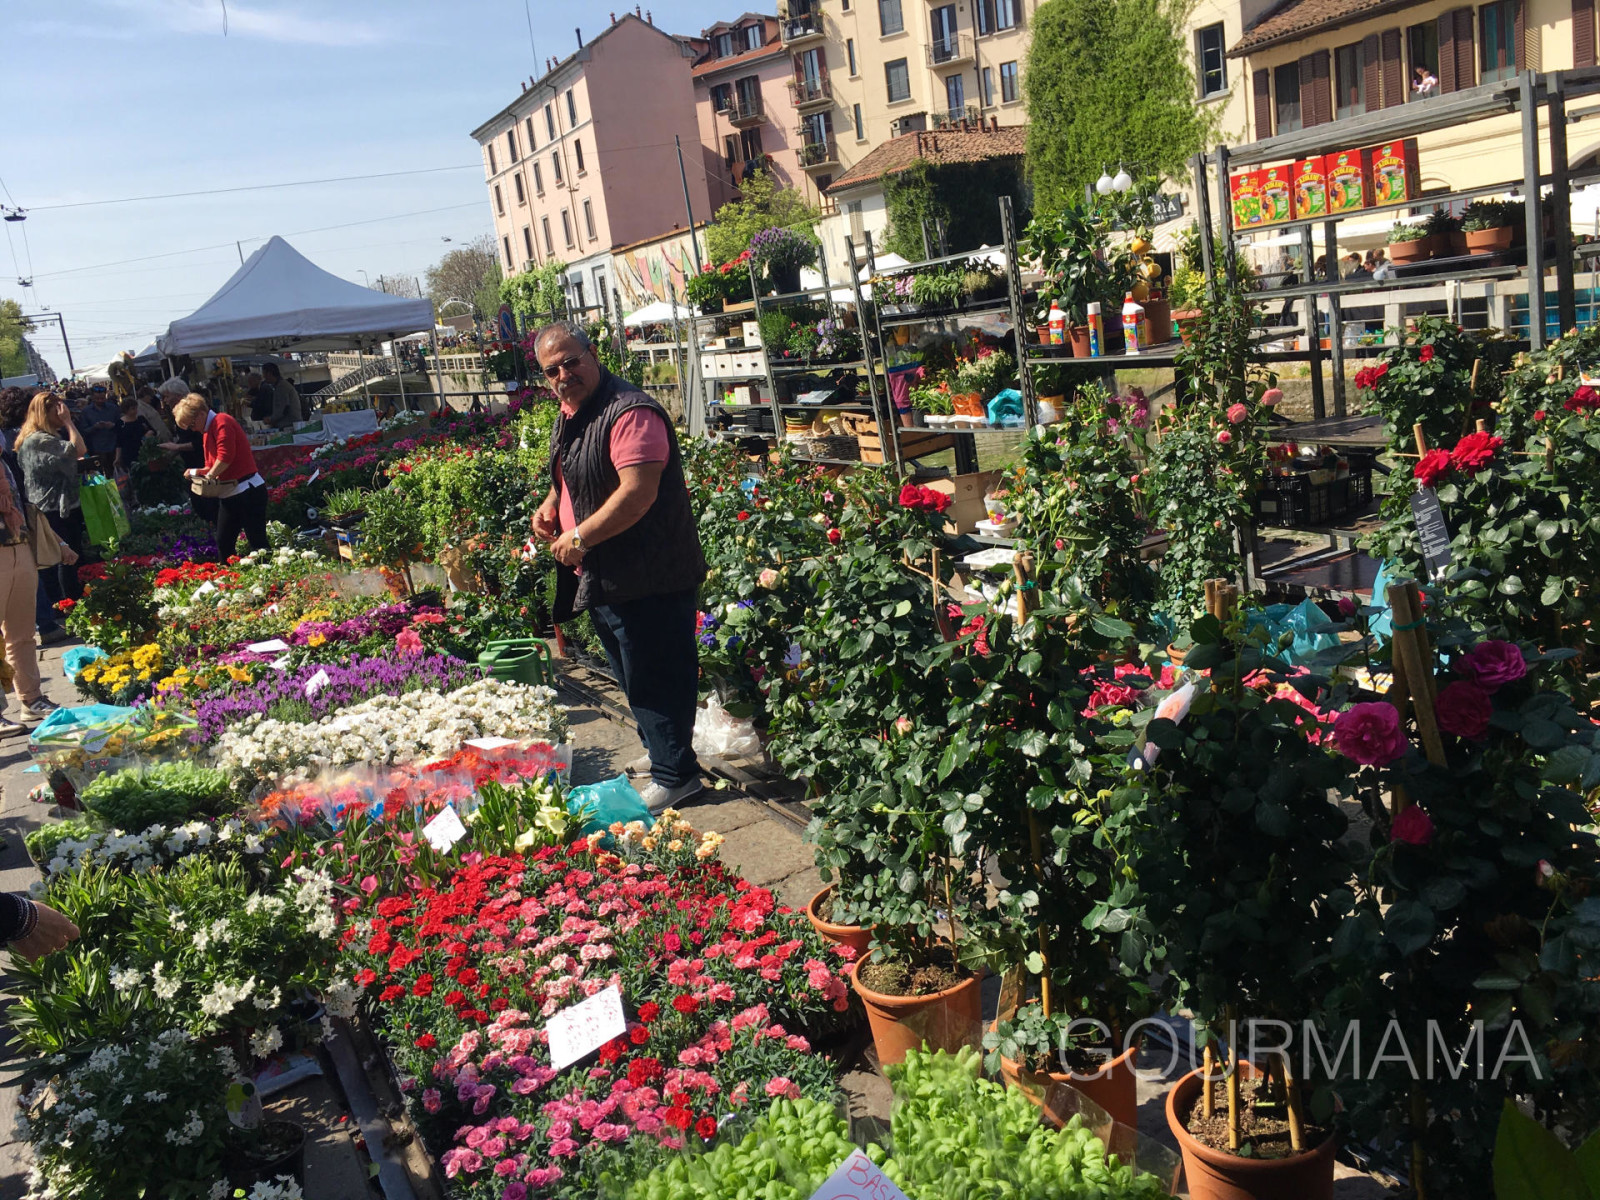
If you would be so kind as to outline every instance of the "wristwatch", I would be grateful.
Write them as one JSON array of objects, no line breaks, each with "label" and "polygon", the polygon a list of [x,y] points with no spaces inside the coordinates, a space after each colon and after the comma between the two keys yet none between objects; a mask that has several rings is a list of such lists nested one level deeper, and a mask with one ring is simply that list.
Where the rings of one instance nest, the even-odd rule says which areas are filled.
[{"label": "wristwatch", "polygon": [[573,549],[581,551],[585,549],[581,535],[576,528],[570,533],[570,543]]}]

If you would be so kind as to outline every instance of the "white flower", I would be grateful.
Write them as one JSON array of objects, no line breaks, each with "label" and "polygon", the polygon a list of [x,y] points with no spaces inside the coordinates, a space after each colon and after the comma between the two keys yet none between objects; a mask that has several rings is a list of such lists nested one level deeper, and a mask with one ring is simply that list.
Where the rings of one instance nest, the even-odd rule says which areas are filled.
[{"label": "white flower", "polygon": [[154,1104],[161,1103],[167,1099],[167,1093],[154,1090],[150,1090],[145,1092],[143,1097],[145,1101]]},{"label": "white flower", "polygon": [[253,978],[237,986],[220,981],[216,983],[211,993],[200,1000],[200,1009],[206,1015],[219,1018],[227,1015],[240,1003],[249,997],[255,988],[256,982]]},{"label": "white flower", "polygon": [[281,1032],[275,1025],[252,1034],[250,1041],[250,1049],[259,1058],[266,1058],[280,1048],[283,1043]]},{"label": "white flower", "polygon": [[347,1018],[354,1016],[356,1005],[362,990],[350,980],[335,979],[328,988],[324,997],[327,1010],[333,1016]]},{"label": "white flower", "polygon": [[116,991],[130,991],[139,986],[143,979],[143,974],[136,969],[113,968],[110,974],[110,983]]}]

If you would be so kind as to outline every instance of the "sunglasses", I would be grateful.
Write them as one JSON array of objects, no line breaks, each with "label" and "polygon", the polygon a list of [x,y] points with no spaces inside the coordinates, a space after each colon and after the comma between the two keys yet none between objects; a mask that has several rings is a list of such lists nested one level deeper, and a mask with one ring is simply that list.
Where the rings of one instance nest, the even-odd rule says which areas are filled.
[{"label": "sunglasses", "polygon": [[571,373],[575,373],[583,361],[582,355],[570,357],[542,369],[544,375],[551,380],[558,378],[563,371]]}]

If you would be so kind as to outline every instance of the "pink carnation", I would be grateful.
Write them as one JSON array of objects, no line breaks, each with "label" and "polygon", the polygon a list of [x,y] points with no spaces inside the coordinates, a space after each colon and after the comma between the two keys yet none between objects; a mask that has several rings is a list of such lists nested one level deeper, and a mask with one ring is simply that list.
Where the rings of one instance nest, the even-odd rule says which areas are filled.
[{"label": "pink carnation", "polygon": [[779,1076],[771,1078],[764,1087],[768,1097],[779,1098],[798,1099],[802,1095],[799,1086],[787,1078]]}]

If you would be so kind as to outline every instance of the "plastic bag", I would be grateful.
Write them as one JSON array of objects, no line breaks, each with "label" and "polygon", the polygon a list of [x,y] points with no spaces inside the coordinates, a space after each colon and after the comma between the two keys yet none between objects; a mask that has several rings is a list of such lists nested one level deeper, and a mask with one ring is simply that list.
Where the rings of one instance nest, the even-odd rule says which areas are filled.
[{"label": "plastic bag", "polygon": [[1324,629],[1333,623],[1320,606],[1308,597],[1290,611],[1286,619],[1286,626],[1294,631],[1295,637],[1292,649],[1286,656],[1291,662],[1303,665],[1312,662],[1320,651],[1338,648],[1339,640],[1335,634],[1317,631]]},{"label": "plastic bag", "polygon": [[1020,424],[1024,414],[1022,396],[1019,390],[1007,388],[997,393],[987,404],[987,418],[992,425],[1000,426],[1009,420]]},{"label": "plastic bag", "polygon": [[732,717],[714,694],[707,698],[705,707],[697,711],[692,746],[697,753],[726,758],[757,756],[763,751],[752,720]]},{"label": "plastic bag", "polygon": [[115,483],[97,475],[81,483],[79,494],[81,510],[89,540],[96,545],[105,545],[130,533],[131,526],[119,491]]},{"label": "plastic bag", "polygon": [[62,660],[63,668],[68,679],[75,681],[84,668],[91,663],[108,657],[105,651],[95,646],[80,646],[68,649],[63,653]]},{"label": "plastic bag", "polygon": [[585,835],[605,831],[613,824],[642,821],[647,828],[654,825],[654,818],[624,774],[595,784],[573,787],[568,794],[568,810],[573,813],[586,812],[588,818],[581,832]]}]

